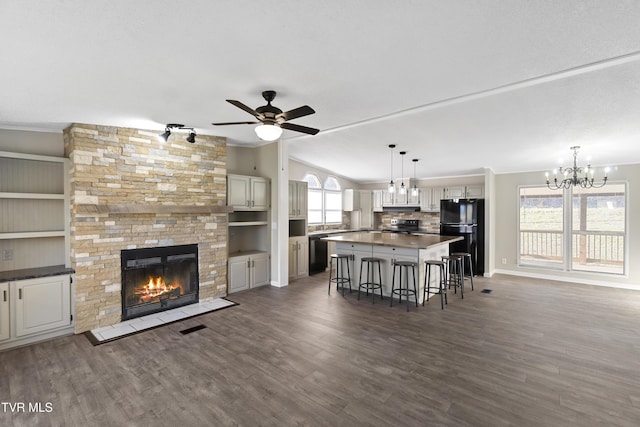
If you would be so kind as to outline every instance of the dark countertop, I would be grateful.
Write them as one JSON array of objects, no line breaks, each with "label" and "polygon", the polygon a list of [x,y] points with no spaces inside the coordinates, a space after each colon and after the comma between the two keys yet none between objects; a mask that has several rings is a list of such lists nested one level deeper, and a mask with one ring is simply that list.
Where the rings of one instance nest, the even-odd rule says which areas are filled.
[{"label": "dark countertop", "polygon": [[68,268],[63,265],[58,265],[56,266],[51,266],[8,271],[0,272],[0,282],[5,282],[17,280],[31,279],[36,278],[70,274],[76,273],[72,268]]},{"label": "dark countertop", "polygon": [[464,239],[460,236],[447,236],[436,234],[414,235],[392,233],[372,232],[357,232],[325,237],[323,240],[338,242],[359,244],[383,246],[388,246],[401,247],[415,249],[427,249],[431,247],[443,244],[447,244]]}]

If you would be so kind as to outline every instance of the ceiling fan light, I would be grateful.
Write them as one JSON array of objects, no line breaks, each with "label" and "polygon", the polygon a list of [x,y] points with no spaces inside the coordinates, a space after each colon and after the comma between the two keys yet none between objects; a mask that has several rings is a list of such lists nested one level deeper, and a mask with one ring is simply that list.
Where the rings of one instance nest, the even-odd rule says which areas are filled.
[{"label": "ceiling fan light", "polygon": [[278,139],[282,134],[283,130],[279,126],[266,124],[263,124],[256,127],[255,130],[256,133],[259,138],[266,141],[274,141]]}]

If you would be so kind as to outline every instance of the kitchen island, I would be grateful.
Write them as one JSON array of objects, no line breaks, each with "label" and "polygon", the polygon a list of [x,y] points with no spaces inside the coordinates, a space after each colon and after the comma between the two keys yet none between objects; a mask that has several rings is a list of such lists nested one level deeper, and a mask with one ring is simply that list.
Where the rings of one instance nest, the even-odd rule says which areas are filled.
[{"label": "kitchen island", "polygon": [[[352,288],[357,291],[360,278],[360,269],[361,259],[365,257],[377,257],[383,260],[381,264],[382,274],[382,287],[383,295],[389,296],[391,292],[393,267],[393,260],[418,262],[417,273],[418,302],[422,302],[425,274],[424,260],[440,260],[442,256],[449,254],[449,244],[464,239],[460,236],[447,236],[435,234],[429,235],[420,235],[373,232],[356,232],[326,237],[322,240],[336,242],[336,253],[351,255]],[[431,286],[437,286],[436,282],[438,278],[431,274]],[[412,288],[412,277],[409,273],[409,287]],[[363,276],[367,275],[365,270]]]}]

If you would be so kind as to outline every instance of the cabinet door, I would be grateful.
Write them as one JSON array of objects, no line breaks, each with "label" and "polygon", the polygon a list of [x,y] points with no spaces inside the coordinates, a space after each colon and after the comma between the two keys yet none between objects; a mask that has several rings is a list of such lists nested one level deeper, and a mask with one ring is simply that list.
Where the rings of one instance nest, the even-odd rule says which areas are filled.
[{"label": "cabinet door", "polygon": [[432,190],[431,203],[431,207],[430,211],[435,212],[440,212],[440,200],[441,200],[445,198],[444,193],[444,188],[442,187],[433,187]]},{"label": "cabinet door", "polygon": [[268,180],[261,178],[251,178],[251,210],[268,210],[269,206],[269,189]]},{"label": "cabinet door", "polygon": [[269,257],[267,253],[263,255],[257,255],[252,257],[251,262],[251,277],[250,279],[251,287],[255,287],[269,284],[270,280],[269,269]]},{"label": "cabinet door", "polygon": [[298,210],[297,187],[297,181],[289,181],[288,186],[288,208],[289,206],[288,212],[289,218],[296,218]]},{"label": "cabinet door", "polygon": [[374,190],[372,193],[372,198],[373,212],[382,212],[383,210],[383,194],[384,190]]},{"label": "cabinet door", "polygon": [[248,289],[250,277],[249,278],[250,259],[246,256],[239,257],[231,257],[228,261],[228,292],[231,293]]},{"label": "cabinet door", "polygon": [[0,283],[0,341],[10,338],[10,329],[9,298],[9,282]]},{"label": "cabinet door", "polygon": [[360,207],[361,211],[360,226],[362,228],[373,228],[373,214],[372,199],[372,195],[371,191],[362,190],[364,191],[360,191]]},{"label": "cabinet door", "polygon": [[431,211],[432,209],[432,188],[423,188],[421,189],[420,190],[420,205],[421,211]]},{"label": "cabinet door", "polygon": [[290,279],[296,278],[298,269],[297,265],[298,257],[298,238],[289,238],[288,264],[288,275]]},{"label": "cabinet door", "polygon": [[307,197],[308,199],[308,184],[305,182],[297,182],[297,189],[298,209],[297,216],[300,218],[306,218],[307,214],[308,206]]},{"label": "cabinet door", "polygon": [[227,204],[238,210],[246,210],[250,204],[250,193],[249,178],[244,176],[228,175],[227,189],[228,195],[228,199]]},{"label": "cabinet door", "polygon": [[484,186],[480,184],[476,185],[470,185],[466,187],[466,198],[483,198],[484,196]]},{"label": "cabinet door", "polygon": [[465,198],[466,188],[463,186],[456,186],[454,187],[448,187],[446,190],[446,198],[449,199],[456,199]]},{"label": "cabinet door", "polygon": [[308,239],[305,237],[298,239],[297,263],[297,276],[308,276],[309,255]]},{"label": "cabinet door", "polygon": [[15,317],[16,337],[42,332],[71,325],[70,298],[70,281],[69,276],[54,276],[13,282],[12,294],[15,301]]}]

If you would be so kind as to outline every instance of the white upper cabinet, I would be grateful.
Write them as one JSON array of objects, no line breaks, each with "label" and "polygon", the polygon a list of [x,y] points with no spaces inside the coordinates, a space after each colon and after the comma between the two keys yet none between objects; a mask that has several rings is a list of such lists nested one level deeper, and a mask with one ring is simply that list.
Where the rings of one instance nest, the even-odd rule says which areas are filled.
[{"label": "white upper cabinet", "polygon": [[289,203],[289,219],[306,219],[307,215],[308,197],[308,183],[304,181],[296,181],[290,180],[288,193]]},{"label": "white upper cabinet", "polygon": [[442,198],[449,199],[474,198],[480,198],[484,197],[484,185],[480,184],[473,184],[475,185],[457,186],[452,186],[444,188],[444,197]]},{"label": "white upper cabinet", "polygon": [[236,175],[228,175],[227,189],[228,191],[228,200],[227,204],[237,210],[246,210],[263,211],[269,209],[269,182],[267,178]]}]

